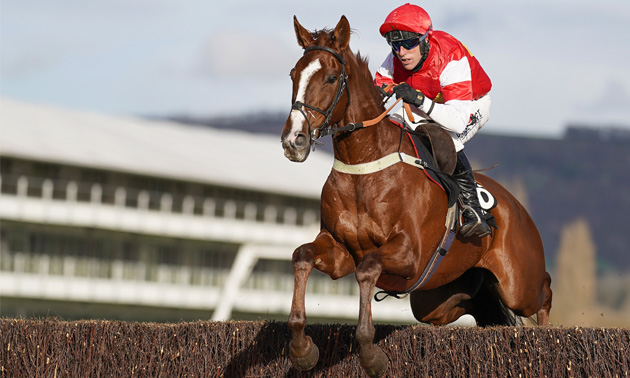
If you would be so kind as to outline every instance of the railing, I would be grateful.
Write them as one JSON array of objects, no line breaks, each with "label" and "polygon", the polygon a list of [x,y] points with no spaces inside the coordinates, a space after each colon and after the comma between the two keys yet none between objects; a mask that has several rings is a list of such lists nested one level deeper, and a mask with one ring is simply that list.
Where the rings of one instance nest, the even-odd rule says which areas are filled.
[{"label": "railing", "polygon": [[289,206],[224,199],[141,190],[72,181],[45,179],[22,176],[5,175],[0,176],[0,219],[31,223],[85,227],[139,234],[240,244],[248,243],[297,246],[314,238],[319,230],[318,213],[311,209],[301,209]]},{"label": "railing", "polygon": [[[208,315],[218,316],[217,309],[222,309],[223,319],[228,319],[232,309],[247,312],[288,314],[293,288],[293,275],[254,271],[247,275],[245,281],[239,286],[230,281],[233,269],[217,269],[209,267],[177,266],[161,264],[151,265],[138,261],[107,260],[103,259],[69,256],[54,256],[1,252],[0,257],[0,295],[10,297],[44,299],[77,302],[109,303],[208,310]],[[356,307],[358,303],[358,286],[353,276],[334,281],[319,272],[313,272],[307,285],[309,312],[320,317],[343,318],[352,318],[356,316]],[[374,315],[379,320],[400,320],[409,318],[409,312],[400,312],[401,304],[382,306]],[[233,295],[226,296],[226,290],[230,291]]]},{"label": "railing", "polygon": [[6,174],[1,174],[0,179],[1,194],[14,196],[22,198],[35,198],[45,201],[57,200],[72,203],[80,202],[101,205],[110,205],[121,208],[131,208],[141,211],[151,211],[195,216],[214,217],[290,225],[309,226],[318,223],[318,213],[311,209],[299,209],[289,206],[280,206],[228,199],[221,199],[144,190],[94,183],[89,183],[70,180],[57,180]]},{"label": "railing", "polygon": [[[97,280],[103,280],[156,283],[170,285],[198,286],[220,288],[225,284],[231,269],[218,269],[210,267],[186,266],[181,266],[162,264],[149,264],[139,261],[110,260],[95,258],[68,256],[51,256],[43,254],[16,253],[2,252],[0,256],[0,272],[8,272],[19,275],[23,274],[36,275],[41,277],[52,276],[71,278],[83,278]],[[246,289],[291,293],[293,289],[293,275],[253,271],[249,276],[241,288]],[[309,280],[308,291],[312,293],[340,295],[353,295],[358,294],[358,286],[353,278],[333,281],[327,276],[315,273]]]},{"label": "railing", "polygon": [[172,284],[221,287],[229,271],[228,269],[217,269],[209,267],[199,267],[177,266],[162,264],[154,264],[150,265],[140,261],[108,260],[104,259],[69,256],[51,256],[43,254],[13,253],[3,252],[0,256],[0,271],[18,274],[31,274],[43,276],[59,276],[69,278],[76,277],[94,279],[101,279],[119,281],[141,281]]}]

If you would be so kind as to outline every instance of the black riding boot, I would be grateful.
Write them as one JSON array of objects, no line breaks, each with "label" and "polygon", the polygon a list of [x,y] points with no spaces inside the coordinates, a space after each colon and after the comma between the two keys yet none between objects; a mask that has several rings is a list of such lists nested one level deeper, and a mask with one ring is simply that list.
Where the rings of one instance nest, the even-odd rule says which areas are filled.
[{"label": "black riding boot", "polygon": [[453,176],[456,180],[461,190],[460,198],[460,202],[463,212],[463,223],[460,228],[460,232],[463,236],[468,237],[474,235],[479,237],[483,237],[491,233],[491,229],[482,216],[481,209],[477,195],[476,185],[471,166],[463,150],[457,153],[457,162]]}]

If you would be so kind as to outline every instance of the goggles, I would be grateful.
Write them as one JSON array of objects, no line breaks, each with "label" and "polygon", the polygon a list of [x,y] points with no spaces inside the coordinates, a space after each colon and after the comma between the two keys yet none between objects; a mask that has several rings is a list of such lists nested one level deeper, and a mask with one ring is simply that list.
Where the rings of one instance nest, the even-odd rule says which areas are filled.
[{"label": "goggles", "polygon": [[401,41],[395,41],[389,42],[390,46],[397,52],[400,52],[401,47],[403,47],[407,50],[410,50],[416,47],[420,42],[420,38],[412,38],[414,39],[409,39]]},{"label": "goggles", "polygon": [[431,30],[431,26],[424,34],[415,33],[406,31],[396,30],[391,31],[385,34],[385,39],[395,52],[399,52],[401,47],[403,47],[407,50],[409,50],[416,47],[420,42],[426,38]]}]

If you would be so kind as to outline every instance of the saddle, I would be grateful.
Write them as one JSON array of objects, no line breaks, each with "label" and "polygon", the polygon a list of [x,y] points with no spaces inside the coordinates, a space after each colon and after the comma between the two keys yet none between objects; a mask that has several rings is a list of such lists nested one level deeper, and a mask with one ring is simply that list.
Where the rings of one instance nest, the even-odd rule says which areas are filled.
[{"label": "saddle", "polygon": [[415,131],[392,120],[392,122],[401,128],[410,140],[414,147],[415,153],[424,168],[424,172],[430,179],[444,190],[447,195],[449,207],[456,203],[460,192],[459,187],[452,176],[456,166],[457,158],[453,142],[449,134],[435,123],[429,123],[418,126]]}]

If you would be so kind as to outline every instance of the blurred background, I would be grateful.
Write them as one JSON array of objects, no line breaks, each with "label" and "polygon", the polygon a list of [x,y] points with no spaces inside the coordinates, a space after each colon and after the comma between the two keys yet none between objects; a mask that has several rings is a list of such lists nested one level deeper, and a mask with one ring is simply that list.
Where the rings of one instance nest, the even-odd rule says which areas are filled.
[{"label": "blurred background", "polygon": [[[316,235],[319,218],[319,191],[331,167],[330,140],[303,164],[292,164],[283,157],[278,137],[290,109],[291,85],[288,73],[302,53],[294,38],[293,15],[308,29],[333,28],[344,13],[354,30],[350,48],[370,57],[370,68],[375,71],[390,50],[377,30],[388,13],[401,3],[378,3],[318,1],[224,2],[156,0],[58,1],[27,0],[18,2],[3,1],[1,13],[0,117],[0,316],[60,316],[66,319],[99,318],[151,321],[210,319],[287,319],[292,286],[291,251]],[[470,48],[493,80],[493,108],[490,122],[466,147],[475,168],[498,167],[486,173],[510,189],[529,210],[542,234],[555,297],[551,323],[562,325],[630,326],[630,233],[625,222],[630,211],[630,76],[627,70],[630,4],[622,1],[501,2],[484,0],[418,3],[432,15],[434,28],[452,33]],[[314,275],[309,283],[308,318],[323,321],[354,321],[358,306],[354,277],[333,282],[327,276]],[[373,307],[376,321],[413,323],[413,317],[405,301],[388,300]]]}]

